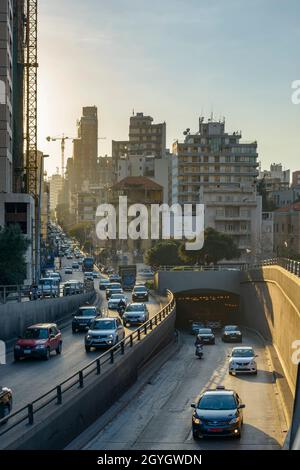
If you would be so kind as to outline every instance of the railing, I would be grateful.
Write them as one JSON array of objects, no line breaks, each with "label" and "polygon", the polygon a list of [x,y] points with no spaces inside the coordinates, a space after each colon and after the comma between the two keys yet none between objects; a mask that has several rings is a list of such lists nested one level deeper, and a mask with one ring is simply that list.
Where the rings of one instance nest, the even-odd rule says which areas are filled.
[{"label": "railing", "polygon": [[28,300],[35,300],[48,298],[61,297],[70,295],[81,294],[89,292],[95,288],[92,286],[84,285],[80,288],[75,288],[68,291],[64,289],[64,284],[60,284],[59,287],[50,286],[50,288],[41,286],[41,287],[37,289],[28,287],[23,285],[16,285],[0,286],[0,304],[5,304],[12,301],[22,302]]},{"label": "railing", "polygon": [[113,365],[118,358],[124,356],[128,350],[130,350],[167,318],[174,310],[175,302],[173,294],[167,290],[168,302],[156,315],[126,337],[121,341],[99,356],[94,360],[52,389],[25,406],[0,420],[0,426],[4,425],[3,431],[0,427],[0,437],[8,433],[23,423],[30,425],[34,424],[36,414],[50,405],[59,406],[63,405],[63,398],[66,393],[73,389],[83,389],[88,380],[91,376],[100,376],[103,370],[109,365]]},{"label": "railing", "polygon": [[299,277],[300,277],[300,262],[291,259],[285,258],[271,258],[269,259],[263,260],[257,263],[251,264],[247,263],[241,264],[213,265],[185,266],[162,266],[157,269],[157,271],[192,271],[196,272],[207,271],[247,271],[253,269],[258,269],[264,266],[276,265],[280,266]]}]

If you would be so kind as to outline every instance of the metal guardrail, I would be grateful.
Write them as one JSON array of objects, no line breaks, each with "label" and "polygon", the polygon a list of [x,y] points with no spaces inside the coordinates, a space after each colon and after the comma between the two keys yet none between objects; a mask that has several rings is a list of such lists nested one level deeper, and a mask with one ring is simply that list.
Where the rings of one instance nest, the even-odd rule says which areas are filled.
[{"label": "metal guardrail", "polygon": [[104,367],[108,364],[113,364],[120,356],[124,356],[127,350],[131,349],[150,333],[172,313],[175,305],[175,300],[173,294],[167,290],[169,301],[154,317],[150,319],[114,346],[109,349],[99,356],[94,360],[52,389],[27,405],[5,417],[0,420],[0,426],[4,425],[3,429],[0,428],[0,437],[5,435],[20,425],[25,422],[29,425],[33,425],[35,420],[35,414],[52,404],[58,406],[63,405],[63,397],[69,391],[75,388],[82,389],[90,376],[99,376]]},{"label": "metal guardrail", "polygon": [[58,289],[54,287],[46,288],[44,290],[43,286],[37,290],[40,292],[38,294],[35,289],[22,285],[0,286],[0,305],[9,302],[13,301],[22,302],[26,300],[35,300],[58,297],[62,297],[72,295],[81,294],[89,292],[94,289],[94,285],[89,286],[85,285],[80,289],[67,293],[64,288],[64,284],[61,283]]},{"label": "metal guardrail", "polygon": [[207,265],[191,266],[162,266],[156,271],[191,271],[195,272],[212,271],[247,271],[253,269],[258,269],[264,266],[276,265],[280,266],[299,277],[300,277],[300,262],[298,261],[286,258],[272,258],[264,260],[257,263],[251,264],[247,263],[243,264],[236,264],[205,266]]}]

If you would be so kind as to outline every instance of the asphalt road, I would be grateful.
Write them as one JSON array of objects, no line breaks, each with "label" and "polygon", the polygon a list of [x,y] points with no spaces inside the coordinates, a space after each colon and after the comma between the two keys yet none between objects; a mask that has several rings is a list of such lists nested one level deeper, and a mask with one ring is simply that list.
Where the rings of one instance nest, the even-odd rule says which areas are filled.
[{"label": "asphalt road", "polygon": [[[14,405],[14,411],[26,405],[51,389],[102,353],[103,351],[99,350],[86,353],[84,346],[84,333],[73,334],[71,330],[71,322],[72,318],[70,315],[70,320],[64,323],[61,329],[63,338],[63,350],[61,355],[59,356],[52,352],[51,359],[47,362],[42,360],[32,359],[23,360],[17,363],[14,362],[12,351],[7,354],[7,364],[0,367],[0,385],[10,387],[13,391]],[[100,304],[103,310],[107,310],[107,304],[103,292],[98,290],[99,279],[95,279],[95,286],[97,293],[96,305]],[[61,271],[63,281],[70,279],[83,279],[83,273],[80,271],[74,271],[72,275],[65,275],[63,268]],[[159,309],[159,305],[154,299],[150,298],[148,305],[149,309],[150,318],[156,314]],[[63,259],[63,266],[72,264],[72,260]],[[134,327],[125,329],[127,333],[135,329]],[[117,312],[108,312],[108,314],[117,315]],[[128,298],[131,299],[131,293],[128,291]]]},{"label": "asphalt road", "polygon": [[[204,358],[200,360],[194,356],[193,337],[185,333],[180,335],[182,344],[179,350],[167,361],[144,387],[128,402],[127,406],[86,445],[85,450],[164,449],[200,450],[205,449],[280,449],[286,436],[286,424],[270,367],[266,349],[256,337],[244,334],[244,345],[252,345],[258,355],[258,376],[241,375],[236,377],[229,376],[227,355],[234,345],[225,344],[218,338],[215,346],[204,346]],[[243,434],[241,440],[216,438],[194,441],[191,431],[191,422],[192,410],[190,406],[202,389],[213,388],[218,385],[224,385],[237,391],[245,404]]]}]

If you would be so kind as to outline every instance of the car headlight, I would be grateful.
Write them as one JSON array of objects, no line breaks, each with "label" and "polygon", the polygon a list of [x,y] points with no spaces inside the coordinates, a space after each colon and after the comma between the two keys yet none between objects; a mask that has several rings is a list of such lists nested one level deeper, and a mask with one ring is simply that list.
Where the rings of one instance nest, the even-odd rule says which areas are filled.
[{"label": "car headlight", "polygon": [[240,422],[240,417],[236,417],[234,418],[231,420],[230,420],[229,424],[235,424]]},{"label": "car headlight", "polygon": [[115,336],[111,334],[110,336],[109,334],[107,338],[109,339],[113,339],[114,337]]},{"label": "car headlight", "polygon": [[201,420],[196,416],[193,416],[192,420],[194,424],[198,424],[197,425],[201,424]]},{"label": "car headlight", "polygon": [[19,345],[15,345],[15,349],[18,350],[22,349],[21,348]]},{"label": "car headlight", "polygon": [[89,335],[86,335],[86,339],[88,340],[91,339],[91,335],[87,334]]}]

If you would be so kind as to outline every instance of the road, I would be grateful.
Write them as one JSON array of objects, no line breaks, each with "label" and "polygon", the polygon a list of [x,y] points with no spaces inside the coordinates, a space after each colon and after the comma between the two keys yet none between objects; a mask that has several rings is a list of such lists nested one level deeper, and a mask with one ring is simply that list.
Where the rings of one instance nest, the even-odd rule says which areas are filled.
[{"label": "road", "polygon": [[[280,449],[286,436],[286,426],[277,391],[270,368],[266,349],[255,336],[249,336],[244,332],[244,344],[253,346],[258,355],[258,376],[229,376],[227,366],[227,356],[233,345],[222,343],[219,337],[215,346],[204,346],[204,359],[200,360],[194,356],[193,337],[183,332],[180,336],[182,345],[175,355],[164,364],[152,378],[123,409],[123,410],[86,445],[85,450],[162,449],[198,450],[203,449]],[[190,406],[202,389],[215,387],[217,385],[224,385],[237,391],[246,405],[242,438],[238,440],[216,438],[194,441],[191,432],[191,422],[192,410]]]},{"label": "road", "polygon": [[[70,320],[64,323],[61,330],[63,337],[63,351],[61,357],[52,353],[50,361],[46,362],[42,360],[33,359],[23,360],[17,363],[14,362],[12,351],[7,354],[7,364],[0,367],[0,384],[11,388],[13,392],[14,402],[14,411],[28,404],[33,400],[57,385],[69,376],[94,359],[104,351],[92,351],[87,354],[84,347],[84,333],[72,334],[71,327],[71,314]],[[101,304],[101,308],[106,311],[107,305],[103,291],[98,290],[99,279],[95,279],[95,286],[97,293],[97,305]],[[81,271],[74,271],[72,275],[65,275],[63,268],[61,271],[63,282],[69,279],[83,279],[83,275]],[[159,310],[159,306],[155,300],[150,298],[148,305],[149,309],[150,319]],[[72,265],[72,260],[63,259],[63,266],[68,265]],[[126,332],[134,330],[134,327],[130,328],[126,328]],[[111,312],[114,316],[117,313]],[[128,296],[130,301],[130,292]]]}]

